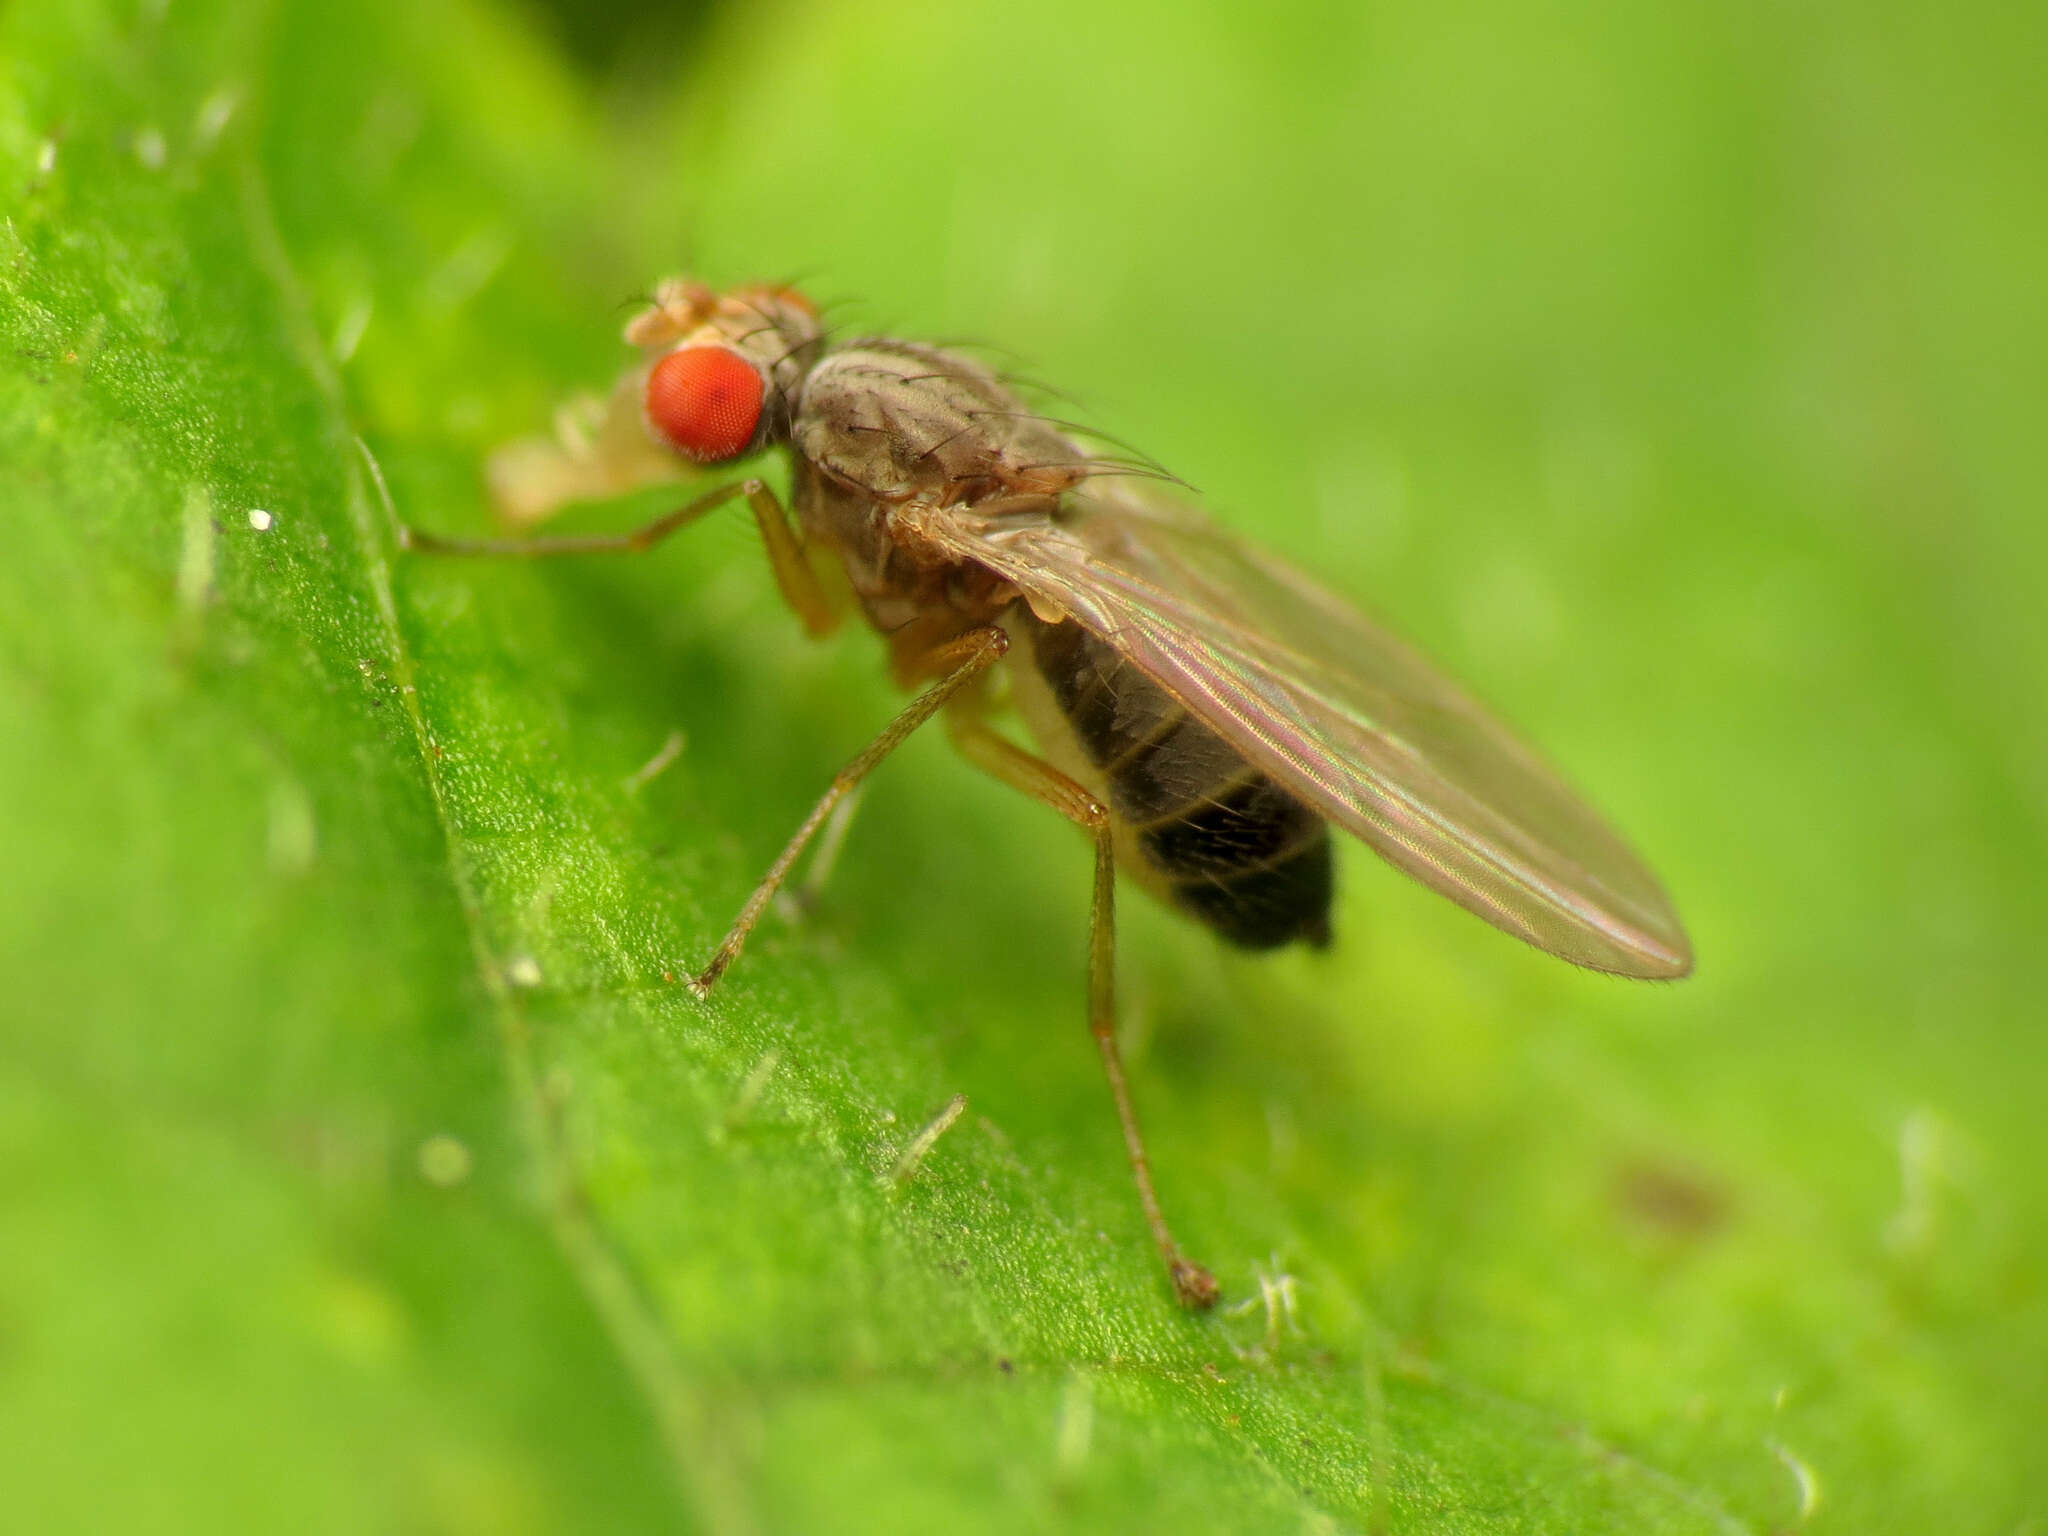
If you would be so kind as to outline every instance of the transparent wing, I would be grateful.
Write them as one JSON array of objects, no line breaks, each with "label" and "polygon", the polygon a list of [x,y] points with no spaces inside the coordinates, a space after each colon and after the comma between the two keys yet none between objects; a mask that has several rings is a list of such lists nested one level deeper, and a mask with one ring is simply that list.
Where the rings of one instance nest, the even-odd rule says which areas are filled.
[{"label": "transparent wing", "polygon": [[1656,879],[1618,836],[1541,761],[1425,659],[1297,571],[1224,533],[1193,510],[1128,486],[1094,479],[1068,494],[1058,518],[978,516],[970,509],[906,509],[933,543],[991,568],[1016,585],[1041,615],[1064,614],[1099,635],[1228,739],[1249,761],[1410,874],[1510,934],[1580,966],[1648,979],[1683,976],[1693,966],[1689,940]]}]

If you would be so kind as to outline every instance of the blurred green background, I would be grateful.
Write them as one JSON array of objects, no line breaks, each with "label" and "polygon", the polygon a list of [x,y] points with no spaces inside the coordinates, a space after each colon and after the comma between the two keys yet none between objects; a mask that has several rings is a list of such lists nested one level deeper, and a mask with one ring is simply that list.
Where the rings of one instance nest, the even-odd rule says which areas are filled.
[{"label": "blurred green background", "polygon": [[[891,0],[551,11],[460,0],[319,7],[233,0],[17,0],[0,23],[0,1487],[15,1530],[2041,1531],[2048,1522],[2048,1139],[2039,973],[2048,855],[2040,441],[2048,390],[2048,21],[2037,6],[1154,3],[928,7]],[[813,648],[779,607],[743,511],[645,561],[502,570],[397,559],[384,503],[431,527],[484,528],[480,458],[620,368],[619,305],[681,267],[720,282],[799,275],[859,325],[999,344],[1200,487],[1214,507],[1419,639],[1562,762],[1664,872],[1698,943],[1699,976],[1662,988],[1586,976],[1502,938],[1346,847],[1335,952],[1247,961],[1131,898],[1122,958],[1134,1078],[1169,1210],[1229,1292],[1217,1315],[1179,1315],[1146,1245],[1081,1014],[1087,859],[1081,842],[920,739],[876,781],[831,888],[803,925],[772,921],[709,1007],[662,980],[707,949],[811,797],[896,702],[864,635]],[[971,1105],[905,1188],[888,1171],[954,1093]],[[573,514],[617,527],[664,501]]]}]

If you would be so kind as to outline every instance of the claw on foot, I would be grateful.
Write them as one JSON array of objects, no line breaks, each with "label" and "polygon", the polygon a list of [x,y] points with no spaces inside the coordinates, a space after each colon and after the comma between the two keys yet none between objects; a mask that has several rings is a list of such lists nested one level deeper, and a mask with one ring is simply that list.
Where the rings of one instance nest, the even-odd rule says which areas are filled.
[{"label": "claw on foot", "polygon": [[1177,1298],[1182,1306],[1192,1311],[1205,1311],[1215,1304],[1219,1294],[1219,1284],[1207,1269],[1183,1258],[1175,1258],[1170,1265],[1170,1274]]}]

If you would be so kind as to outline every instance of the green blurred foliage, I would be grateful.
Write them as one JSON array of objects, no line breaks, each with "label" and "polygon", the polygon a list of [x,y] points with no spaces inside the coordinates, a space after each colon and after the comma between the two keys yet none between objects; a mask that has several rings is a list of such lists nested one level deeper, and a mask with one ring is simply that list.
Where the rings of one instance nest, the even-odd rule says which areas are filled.
[{"label": "green blurred foliage", "polygon": [[[0,1484],[15,1529],[1777,1531],[2021,1531],[2048,1520],[2048,1137],[2034,944],[2048,901],[2038,438],[2048,394],[2043,16],[2030,7],[1342,5],[748,5],[609,51],[602,26],[457,0],[350,6],[49,0],[0,12],[0,400]],[[707,948],[813,794],[894,705],[870,644],[810,648],[779,608],[742,513],[647,561],[504,570],[399,560],[387,507],[436,528],[482,527],[479,458],[620,366],[617,305],[683,263],[716,280],[800,274],[858,324],[1003,342],[1251,529],[1412,632],[1572,768],[1666,871],[1702,955],[1695,981],[1659,989],[1587,977],[1520,948],[1348,850],[1335,954],[1245,961],[1131,899],[1123,948],[1135,1077],[1167,1203],[1236,1306],[1178,1315],[1145,1242],[1081,1019],[1085,848],[920,740],[876,782],[833,886],[805,924],[771,924],[709,1007],[663,980]],[[905,1188],[886,1177],[915,1131],[956,1092],[972,1105]],[[659,777],[628,783],[675,730],[686,748]]]}]

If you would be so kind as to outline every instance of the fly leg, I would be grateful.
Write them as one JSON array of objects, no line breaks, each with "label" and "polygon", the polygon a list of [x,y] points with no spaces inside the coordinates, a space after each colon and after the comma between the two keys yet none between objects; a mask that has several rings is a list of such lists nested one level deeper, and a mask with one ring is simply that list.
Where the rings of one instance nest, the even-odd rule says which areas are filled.
[{"label": "fly leg", "polygon": [[746,939],[807,846],[839,806],[888,755],[950,699],[981,676],[1006,654],[1010,642],[1004,630],[991,626],[968,631],[931,654],[932,670],[943,671],[940,680],[911,702],[851,763],[841,770],[753,892],[708,965],[692,979],[698,995],[706,994],[740,954]]},{"label": "fly leg", "polygon": [[802,881],[778,892],[775,903],[778,914],[792,924],[801,920],[816,907],[833,870],[862,797],[862,789],[858,787],[841,799],[819,834],[810,865]]},{"label": "fly leg", "polygon": [[1192,1311],[1209,1308],[1218,1296],[1218,1284],[1209,1270],[1187,1258],[1174,1238],[1161,1210],[1117,1043],[1114,974],[1114,865],[1111,821],[1106,807],[1086,788],[1042,760],[1017,747],[973,715],[956,711],[947,717],[952,738],[966,759],[1014,788],[1051,807],[1087,832],[1096,846],[1090,929],[1089,1019],[1122,1128],[1126,1148],[1145,1215],[1180,1302]]},{"label": "fly leg", "polygon": [[439,555],[536,559],[564,555],[600,553],[642,553],[739,496],[745,496],[755,517],[781,594],[812,636],[823,637],[835,627],[839,618],[796,538],[782,504],[770,487],[756,477],[720,487],[636,529],[614,534],[568,535],[503,539],[480,539],[443,536],[401,525],[400,545],[408,550]]}]

